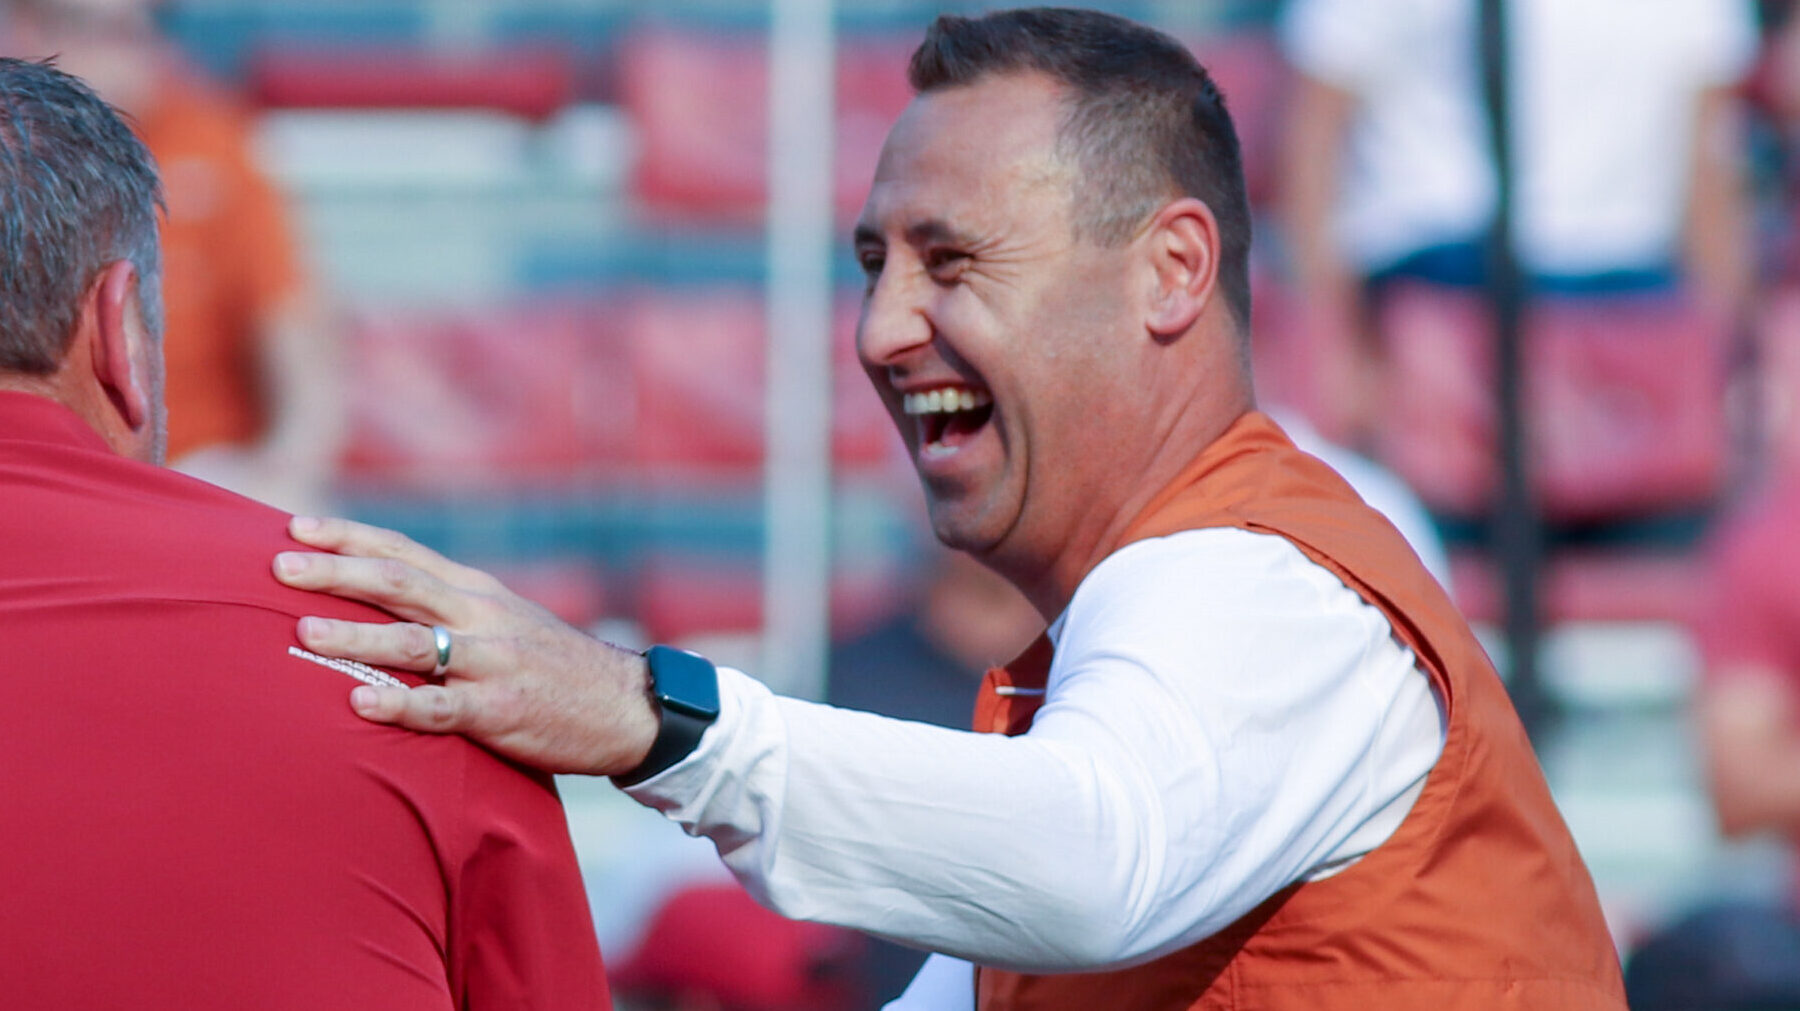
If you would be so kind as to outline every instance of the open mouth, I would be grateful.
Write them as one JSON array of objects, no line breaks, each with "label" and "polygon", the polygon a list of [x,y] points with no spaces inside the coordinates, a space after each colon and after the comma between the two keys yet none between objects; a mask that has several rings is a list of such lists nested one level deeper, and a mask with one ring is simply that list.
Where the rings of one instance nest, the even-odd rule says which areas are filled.
[{"label": "open mouth", "polygon": [[902,403],[904,413],[914,419],[917,425],[918,443],[923,450],[936,453],[955,449],[983,427],[991,418],[993,411],[992,397],[985,391],[961,386],[945,386],[905,394]]}]

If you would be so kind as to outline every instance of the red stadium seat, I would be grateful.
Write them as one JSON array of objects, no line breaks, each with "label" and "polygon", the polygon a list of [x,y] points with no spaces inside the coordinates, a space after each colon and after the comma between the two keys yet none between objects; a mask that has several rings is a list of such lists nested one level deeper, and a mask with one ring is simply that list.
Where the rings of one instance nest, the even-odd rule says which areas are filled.
[{"label": "red stadium seat", "polygon": [[[628,589],[636,618],[654,641],[679,642],[697,636],[759,632],[763,620],[761,571],[759,565],[694,555],[658,556],[643,561]],[[836,638],[872,627],[904,604],[905,580],[889,569],[865,566],[859,569],[840,569],[832,574],[830,592],[830,624]]]},{"label": "red stadium seat", "polygon": [[629,364],[607,332],[605,305],[587,300],[544,301],[527,306],[365,311],[354,320],[349,349],[351,436],[346,462],[347,476],[444,487],[476,486],[497,480],[562,479],[588,466],[623,460],[633,439]]},{"label": "red stadium seat", "polygon": [[[1530,308],[1525,345],[1526,407],[1537,489],[1546,518],[1556,521],[1582,521],[1706,506],[1718,495],[1725,475],[1729,436],[1723,405],[1728,331],[1723,322],[1672,296],[1615,296],[1541,298]],[[1390,414],[1384,419],[1383,456],[1436,510],[1466,515],[1483,513],[1494,497],[1497,425],[1492,330],[1479,295],[1415,284],[1393,292],[1381,320],[1390,358]]]},{"label": "red stadium seat", "polygon": [[630,354],[635,406],[635,459],[647,470],[673,465],[730,466],[748,470],[759,466],[762,460],[765,365],[764,319],[761,300],[750,290],[708,289],[696,291],[644,289],[626,298],[621,332]]},{"label": "red stadium seat", "polygon": [[1239,137],[1249,197],[1254,205],[1262,206],[1274,198],[1284,106],[1292,76],[1270,31],[1240,31],[1227,34],[1188,39],[1192,50],[1224,94]]},{"label": "red stadium seat", "polygon": [[565,621],[578,627],[586,627],[608,615],[604,573],[598,564],[582,559],[557,558],[506,562],[491,567],[490,571],[513,591],[544,606]]},{"label": "red stadium seat", "polygon": [[[763,301],[754,289],[713,288],[697,291],[645,288],[628,297],[621,327],[632,357],[635,394],[635,457],[652,480],[664,468],[752,469],[761,466],[764,449],[766,325]],[[877,466],[892,458],[900,442],[854,356],[855,305],[845,300],[834,311],[833,337],[832,448],[837,464],[854,468]]]},{"label": "red stadium seat", "polygon": [[[638,198],[652,211],[678,217],[755,222],[761,215],[767,187],[768,80],[766,46],[761,35],[728,36],[658,27],[635,32],[622,44],[619,71],[622,102],[639,130],[639,150],[634,179]],[[864,200],[884,134],[911,97],[904,74],[909,48],[905,40],[846,41],[837,56],[835,205],[841,217],[853,216]]]},{"label": "red stadium seat", "polygon": [[568,53],[546,47],[443,51],[420,49],[281,48],[264,49],[253,56],[248,72],[248,87],[255,101],[267,107],[331,108],[473,108],[497,110],[533,119],[546,118],[570,103],[574,90],[573,67]]},{"label": "red stadium seat", "polygon": [[707,634],[758,631],[762,624],[761,573],[755,566],[731,565],[702,558],[650,558],[641,567],[629,587],[639,621],[652,641],[677,642]]},{"label": "red stadium seat", "polygon": [[[1697,587],[1702,583],[1699,560],[1691,553],[1643,551],[1569,551],[1549,559],[1542,574],[1539,599],[1543,618],[1553,623],[1571,621],[1664,621],[1682,623],[1691,619]],[[1472,621],[1499,622],[1504,611],[1504,591],[1500,574],[1488,557],[1461,553],[1452,556],[1452,581],[1457,605]]]},{"label": "red stadium seat", "polygon": [[1317,329],[1308,325],[1306,305],[1267,272],[1253,266],[1251,277],[1253,314],[1252,349],[1254,376],[1259,402],[1296,411],[1317,425],[1322,412],[1317,363],[1320,359]]},{"label": "red stadium seat", "polygon": [[[753,479],[764,458],[765,348],[764,302],[754,288],[718,288],[697,290],[646,288],[609,298],[548,299],[525,305],[369,310],[357,314],[351,327],[349,376],[352,431],[344,468],[349,478],[449,487],[576,477],[598,468],[656,483],[696,476]],[[897,457],[900,441],[854,356],[855,303],[843,299],[833,311],[832,450],[837,467],[854,471],[886,467]]]}]

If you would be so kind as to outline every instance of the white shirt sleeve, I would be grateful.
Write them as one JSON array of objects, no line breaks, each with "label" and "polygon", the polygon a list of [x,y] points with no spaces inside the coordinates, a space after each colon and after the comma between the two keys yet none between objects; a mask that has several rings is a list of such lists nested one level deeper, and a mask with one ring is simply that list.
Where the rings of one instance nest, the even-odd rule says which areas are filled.
[{"label": "white shirt sleeve", "polygon": [[940,954],[933,954],[925,962],[903,993],[883,1007],[883,1011],[974,1011],[975,982],[973,965],[967,961]]},{"label": "white shirt sleeve", "polygon": [[1097,969],[1143,962],[1216,932],[1286,885],[1367,851],[1390,834],[1441,747],[1441,726],[1427,681],[1380,614],[1282,538],[1236,530],[1200,530],[1131,545],[1102,562],[1081,585],[1063,619],[1044,706],[1029,733],[1015,737],[959,732],[778,697],[747,675],[721,669],[722,713],[693,756],[628,792],[714,844],[752,894],[785,916],[840,924],[991,966],[1029,971]]}]

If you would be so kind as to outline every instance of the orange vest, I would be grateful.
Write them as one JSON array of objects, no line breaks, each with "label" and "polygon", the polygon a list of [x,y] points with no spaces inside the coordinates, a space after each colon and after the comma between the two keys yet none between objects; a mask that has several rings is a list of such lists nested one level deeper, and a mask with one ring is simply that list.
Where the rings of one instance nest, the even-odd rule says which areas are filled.
[{"label": "orange vest", "polygon": [[[1297,450],[1270,419],[1252,412],[1239,420],[1139,514],[1120,544],[1198,528],[1233,527],[1283,536],[1387,616],[1398,638],[1414,651],[1445,703],[1448,719],[1445,747],[1412,811],[1389,841],[1334,877],[1288,887],[1218,934],[1141,966],[1111,972],[1041,976],[980,969],[976,988],[981,1011],[1085,1011],[1089,1009],[1253,1011],[1341,1009],[1403,1011],[1485,1008],[1580,1009],[1626,1008],[1618,963],[1590,877],[1554,804],[1526,736],[1490,662],[1458,612],[1395,530],[1325,465]],[[1001,686],[1043,688],[1049,668],[1050,642],[1042,638],[1010,666],[989,671],[976,707],[976,730],[1019,735],[1028,729],[1042,697],[997,692]]]}]

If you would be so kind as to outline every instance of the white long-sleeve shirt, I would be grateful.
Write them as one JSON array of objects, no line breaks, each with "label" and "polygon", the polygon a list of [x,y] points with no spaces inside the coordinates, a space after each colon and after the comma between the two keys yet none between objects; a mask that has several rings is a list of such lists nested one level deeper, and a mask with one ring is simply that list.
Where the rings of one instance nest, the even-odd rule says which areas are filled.
[{"label": "white long-sleeve shirt", "polygon": [[1379,612],[1282,538],[1235,529],[1205,529],[1129,544],[1092,570],[1050,632],[1057,647],[1042,706],[1029,733],[1016,737],[959,732],[775,696],[748,675],[721,669],[722,714],[692,756],[629,791],[696,834],[708,836],[745,887],[785,916],[835,923],[1000,968],[1034,971],[1112,968],[1142,962],[1205,938],[1292,882],[1331,873],[1383,842],[1404,818],[1443,745],[1443,716],[1428,680]]}]

